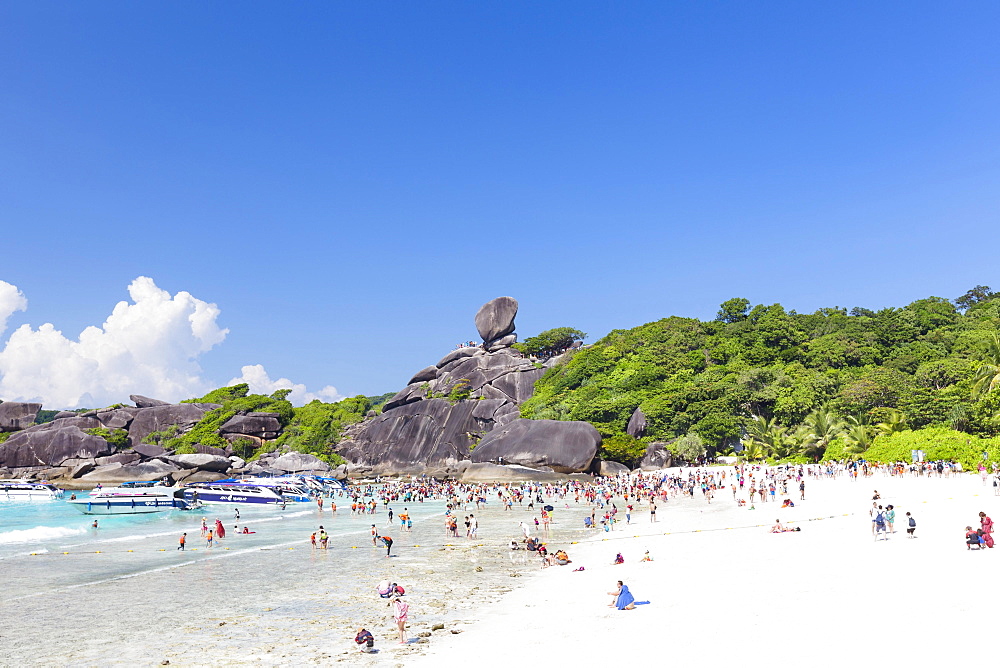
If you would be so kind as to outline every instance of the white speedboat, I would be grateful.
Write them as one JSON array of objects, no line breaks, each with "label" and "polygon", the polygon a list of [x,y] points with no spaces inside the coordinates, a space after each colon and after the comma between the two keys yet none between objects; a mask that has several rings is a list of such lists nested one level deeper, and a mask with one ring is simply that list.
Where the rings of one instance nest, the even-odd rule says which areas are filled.
[{"label": "white speedboat", "polygon": [[13,479],[0,480],[0,500],[13,501],[29,501],[57,499],[63,497],[63,491],[46,482],[37,482]]},{"label": "white speedboat", "polygon": [[228,479],[214,482],[191,483],[185,487],[184,498],[190,502],[236,504],[270,504],[283,505],[288,503],[307,502],[313,500],[307,490],[289,486],[285,484],[270,484],[266,482],[253,482]]},{"label": "white speedboat", "polygon": [[123,483],[119,486],[92,490],[88,497],[67,501],[85,514],[99,515],[132,514],[160,512],[176,509],[189,510],[197,506],[183,498],[183,488],[165,485],[159,482],[136,481]]}]

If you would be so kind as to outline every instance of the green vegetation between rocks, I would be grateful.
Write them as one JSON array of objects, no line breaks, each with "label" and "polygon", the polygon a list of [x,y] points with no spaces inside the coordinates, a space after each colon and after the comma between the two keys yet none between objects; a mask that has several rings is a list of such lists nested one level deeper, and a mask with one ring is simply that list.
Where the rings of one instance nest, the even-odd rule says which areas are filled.
[{"label": "green vegetation between rocks", "polygon": [[[550,370],[537,382],[534,396],[521,406],[521,416],[536,419],[583,420],[595,425],[605,438],[604,456],[631,464],[639,445],[624,438],[626,425],[635,408],[641,408],[648,422],[641,443],[698,435],[711,453],[729,453],[742,443],[750,449],[746,456],[809,461],[831,456],[876,458],[903,451],[883,444],[902,442],[903,434],[923,434],[916,439],[950,431],[969,441],[970,453],[1000,432],[1000,296],[982,285],[953,301],[935,297],[918,300],[902,308],[869,309],[823,308],[811,314],[799,314],[778,304],[753,306],[742,297],[722,303],[715,321],[671,317],[627,330],[617,330]],[[966,465],[969,454],[957,446],[947,450]]]},{"label": "green vegetation between rocks", "polygon": [[203,418],[183,435],[175,427],[161,432],[153,432],[144,441],[175,450],[179,454],[196,452],[195,445],[206,445],[223,448],[231,444],[218,433],[219,428],[235,415],[256,412],[277,413],[282,432],[278,438],[262,443],[250,438],[239,438],[232,444],[234,453],[251,461],[266,452],[285,449],[314,455],[335,466],[346,462],[332,450],[340,439],[342,429],[348,425],[362,420],[368,411],[385,402],[393,393],[371,398],[362,396],[345,399],[336,403],[326,403],[316,400],[297,409],[286,398],[291,390],[280,390],[270,395],[250,394],[246,383],[217,389],[200,398],[187,400],[183,403],[216,403],[222,407],[208,411]]}]

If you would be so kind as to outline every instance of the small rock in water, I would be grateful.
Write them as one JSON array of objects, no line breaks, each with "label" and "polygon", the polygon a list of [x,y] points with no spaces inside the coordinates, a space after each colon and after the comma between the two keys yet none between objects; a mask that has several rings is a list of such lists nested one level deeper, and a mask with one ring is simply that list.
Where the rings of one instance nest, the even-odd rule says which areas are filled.
[{"label": "small rock in water", "polygon": [[437,623],[439,624],[434,624],[431,628],[432,631],[443,630],[445,627],[443,623]]},{"label": "small rock in water", "polygon": [[476,572],[481,572],[484,570],[482,566],[477,566],[475,569]]}]

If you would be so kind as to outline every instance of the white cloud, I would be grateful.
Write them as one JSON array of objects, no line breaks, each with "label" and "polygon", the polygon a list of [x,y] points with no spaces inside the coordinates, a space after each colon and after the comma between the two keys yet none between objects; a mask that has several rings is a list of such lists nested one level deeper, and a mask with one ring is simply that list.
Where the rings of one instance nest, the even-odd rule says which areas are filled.
[{"label": "white cloud", "polygon": [[4,281],[0,281],[0,332],[5,331],[8,318],[16,311],[24,311],[27,307],[27,300],[17,287]]},{"label": "white cloud", "polygon": [[[48,322],[35,329],[26,324],[13,331],[0,354],[0,399],[41,401],[48,408],[96,407],[121,401],[136,393],[174,401],[204,393],[213,386],[202,378],[197,358],[224,340],[229,330],[220,328],[216,321],[220,313],[218,307],[182,291],[173,296],[156,286],[150,277],[138,277],[127,287],[132,303],[120,301],[101,327],[89,326],[81,332],[77,340],[69,339]],[[0,282],[0,325],[16,310],[24,310],[28,301],[14,286]]]},{"label": "white cloud", "polygon": [[343,398],[333,386],[326,386],[316,392],[309,392],[304,384],[297,384],[286,378],[280,378],[274,381],[270,378],[262,364],[242,366],[241,370],[242,376],[229,381],[228,386],[246,382],[250,386],[250,393],[265,394],[271,394],[280,389],[292,389],[287,399],[295,405],[303,405],[317,399],[326,402],[335,402]]}]

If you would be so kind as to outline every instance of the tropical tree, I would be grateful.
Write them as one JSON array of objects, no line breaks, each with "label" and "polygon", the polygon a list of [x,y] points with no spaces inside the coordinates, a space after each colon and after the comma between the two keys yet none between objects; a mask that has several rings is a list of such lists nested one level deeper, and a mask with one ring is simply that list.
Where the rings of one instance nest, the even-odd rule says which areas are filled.
[{"label": "tropical tree", "polygon": [[973,397],[980,397],[991,392],[1000,386],[1000,334],[994,333],[987,343],[987,349],[982,356],[974,376]]},{"label": "tropical tree", "polygon": [[806,417],[800,428],[801,432],[801,447],[800,451],[804,456],[817,460],[824,454],[831,441],[841,435],[845,429],[844,420],[828,406],[824,406],[813,411]]},{"label": "tropical tree", "polygon": [[747,427],[747,432],[751,440],[761,444],[766,452],[771,453],[784,449],[786,436],[787,436],[786,429],[777,422],[775,418],[768,418],[758,415],[754,415]]},{"label": "tropical tree", "polygon": [[691,462],[695,461],[707,451],[703,439],[697,434],[693,433],[689,433],[680,438],[674,443],[672,448],[677,455],[687,462]]},{"label": "tropical tree", "polygon": [[764,459],[768,453],[764,445],[758,441],[750,439],[743,442],[743,447],[742,456],[745,460],[756,461]]},{"label": "tropical tree", "polygon": [[863,417],[850,416],[847,418],[848,428],[844,435],[846,443],[845,451],[854,457],[863,454],[871,445],[875,436],[875,430],[867,422]]},{"label": "tropical tree", "polygon": [[908,429],[905,418],[901,411],[894,409],[890,409],[885,412],[886,417],[883,421],[878,423],[875,427],[878,435],[890,436]]}]

